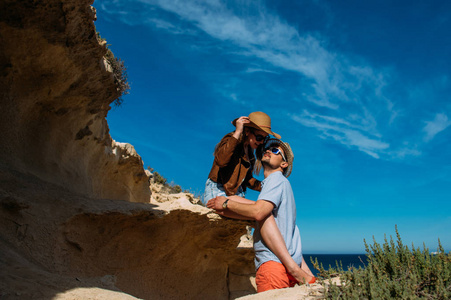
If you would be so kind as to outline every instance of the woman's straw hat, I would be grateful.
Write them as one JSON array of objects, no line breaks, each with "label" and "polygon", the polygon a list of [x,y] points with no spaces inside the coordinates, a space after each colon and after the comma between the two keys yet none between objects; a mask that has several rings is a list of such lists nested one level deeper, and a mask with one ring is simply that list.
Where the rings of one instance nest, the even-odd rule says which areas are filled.
[{"label": "woman's straw hat", "polygon": [[[250,121],[250,123],[245,124],[245,126],[255,128],[257,129],[265,132],[272,135],[278,139],[282,138],[279,134],[275,133],[271,130],[271,119],[266,113],[262,112],[252,112],[248,117]],[[233,119],[232,123],[235,127],[236,126],[236,122],[238,118],[234,120]]]},{"label": "woman's straw hat", "polygon": [[286,159],[287,159],[288,166],[284,170],[283,175],[287,178],[289,177],[292,171],[293,162],[294,158],[294,155],[289,144],[278,139],[269,139],[265,144],[263,151],[265,151],[264,149],[271,147],[277,146],[282,148]]}]

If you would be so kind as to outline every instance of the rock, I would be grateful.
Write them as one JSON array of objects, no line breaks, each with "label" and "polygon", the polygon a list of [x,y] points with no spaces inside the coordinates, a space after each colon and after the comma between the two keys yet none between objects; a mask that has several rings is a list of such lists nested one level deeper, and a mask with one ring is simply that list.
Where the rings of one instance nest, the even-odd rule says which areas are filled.
[{"label": "rock", "polygon": [[298,299],[309,300],[324,299],[324,285],[326,286],[331,284],[340,285],[340,277],[336,277],[326,281],[309,285],[296,285],[295,287],[276,290],[272,290],[261,293],[245,296],[238,299],[242,300],[259,300],[272,299],[285,300]]},{"label": "rock", "polygon": [[195,204],[198,200],[188,193],[168,194],[158,185],[148,186],[152,173],[144,171],[142,160],[132,145],[112,140],[106,119],[111,103],[119,96],[111,66],[104,58],[107,51],[105,41],[98,39],[94,25],[95,11],[90,5],[91,0],[55,0],[31,1],[1,0],[0,6],[0,128],[2,135],[0,144],[0,296],[9,299],[163,299],[203,298],[208,299],[227,299],[255,293],[253,251],[247,246],[237,246],[249,223],[224,219],[202,206]]},{"label": "rock", "polygon": [[144,172],[142,160],[131,145],[114,142],[110,137],[106,116],[111,104],[119,95],[109,65],[105,63],[104,56],[107,50],[105,44],[98,40],[93,22],[95,17],[88,1],[71,1],[49,0],[37,2],[6,0],[0,6],[0,95],[1,102],[0,123],[2,134],[0,141],[0,161],[10,168],[26,172],[75,192],[94,198],[105,198],[138,202],[149,202],[150,196],[148,177]]},{"label": "rock", "polygon": [[[89,292],[84,287],[92,287],[126,293],[142,299],[174,299],[187,298],[226,299],[255,293],[253,257],[252,247],[237,247],[241,236],[246,233],[247,222],[223,219],[206,208],[192,203],[182,194],[176,194],[179,198],[161,203],[135,203],[118,200],[94,199],[75,194],[54,184],[48,183],[32,175],[16,174],[0,171],[0,181],[6,185],[0,185],[0,204],[6,199],[9,204],[13,198],[28,205],[19,210],[4,209],[11,206],[0,205],[0,247],[2,258],[0,262],[0,291],[13,295],[16,290],[24,292],[24,298],[42,299],[56,297],[73,297],[75,290],[84,293]],[[17,231],[25,223],[27,227],[26,235],[18,235]]]}]

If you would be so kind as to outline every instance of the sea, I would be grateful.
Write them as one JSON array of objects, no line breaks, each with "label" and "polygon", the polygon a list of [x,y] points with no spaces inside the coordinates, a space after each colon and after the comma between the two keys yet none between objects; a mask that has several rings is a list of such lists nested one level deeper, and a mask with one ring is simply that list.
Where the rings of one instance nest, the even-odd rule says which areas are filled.
[{"label": "sea", "polygon": [[332,268],[337,268],[337,261],[340,265],[340,260],[344,271],[348,270],[350,266],[357,268],[361,267],[365,267],[367,263],[367,258],[366,254],[304,254],[304,259],[315,276],[320,272],[314,268],[311,259],[315,262],[315,257],[321,265],[321,262],[325,270],[328,270],[332,265]]}]

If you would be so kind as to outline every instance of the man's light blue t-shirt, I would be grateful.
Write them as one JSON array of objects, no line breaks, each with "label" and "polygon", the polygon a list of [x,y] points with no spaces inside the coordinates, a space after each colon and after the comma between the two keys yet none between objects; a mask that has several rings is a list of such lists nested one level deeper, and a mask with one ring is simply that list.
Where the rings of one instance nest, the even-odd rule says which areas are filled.
[{"label": "man's light blue t-shirt", "polygon": [[[289,181],[283,176],[282,172],[278,171],[271,174],[262,181],[262,189],[258,199],[268,201],[274,204],[273,214],[277,225],[285,241],[288,251],[296,263],[300,265],[302,261],[302,250],[300,233],[296,223],[296,207],[293,192]],[[275,261],[281,263],[277,256],[270,251],[261,237],[259,225],[254,232],[254,239],[255,261],[256,270],[264,263],[268,261]]]}]

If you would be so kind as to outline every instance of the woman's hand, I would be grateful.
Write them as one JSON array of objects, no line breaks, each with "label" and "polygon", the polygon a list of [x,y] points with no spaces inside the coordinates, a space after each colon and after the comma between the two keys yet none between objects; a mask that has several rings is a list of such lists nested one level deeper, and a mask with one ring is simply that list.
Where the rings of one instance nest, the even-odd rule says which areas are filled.
[{"label": "woman's hand", "polygon": [[238,118],[235,125],[236,127],[236,129],[233,135],[236,139],[239,139],[244,129],[244,125],[251,122],[247,116],[243,116],[239,118]]}]

